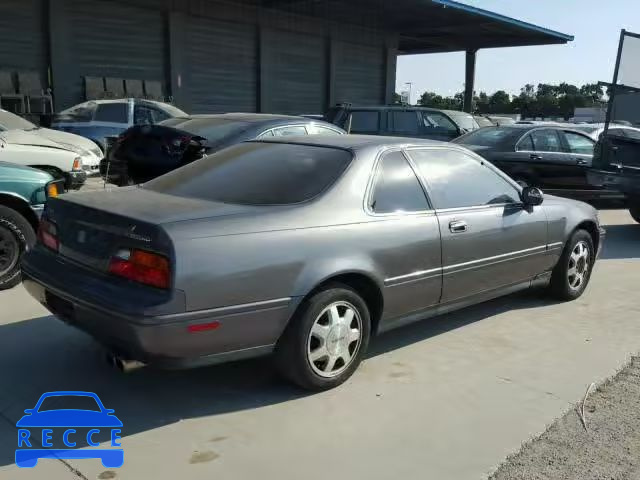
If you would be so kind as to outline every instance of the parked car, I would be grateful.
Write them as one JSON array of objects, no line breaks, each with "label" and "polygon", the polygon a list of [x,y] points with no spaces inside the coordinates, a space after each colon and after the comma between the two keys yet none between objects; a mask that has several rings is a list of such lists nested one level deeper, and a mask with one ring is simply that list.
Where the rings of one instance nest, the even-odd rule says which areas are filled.
[{"label": "parked car", "polygon": [[490,115],[486,116],[488,118],[497,125],[499,126],[506,125],[512,125],[516,123],[517,122],[513,118],[500,116]]},{"label": "parked car", "polygon": [[[633,127],[625,125],[612,123],[609,127],[608,132],[609,135],[626,137],[640,140],[640,128]],[[598,141],[605,128],[605,123],[596,123],[594,124],[588,124],[576,125],[571,128],[573,128],[588,134],[594,141]]]},{"label": "parked car", "polygon": [[56,196],[63,191],[62,181],[53,179],[51,175],[41,170],[20,166],[0,161],[0,290],[10,288],[20,282],[20,261],[25,251],[35,243],[38,223],[47,198]]},{"label": "parked car", "polygon": [[101,148],[101,152],[105,151],[105,137],[118,135],[128,128],[134,125],[146,125],[155,124],[167,119],[175,117],[185,117],[186,113],[170,104],[151,100],[132,98],[109,100],[93,100],[76,105],[55,115],[51,125],[53,129],[73,133],[89,139]]},{"label": "parked car", "polygon": [[[46,147],[50,146],[52,141],[62,148],[74,152],[81,158],[83,167],[88,175],[98,174],[99,163],[103,156],[99,147],[91,141],[81,136],[65,132],[40,127],[25,119],[5,110],[0,109],[0,132],[9,131],[19,131],[21,137],[30,137],[29,141],[31,145],[36,145],[40,144]],[[31,135],[24,135],[26,131]]]},{"label": "parked car", "polygon": [[325,120],[338,126],[353,134],[384,135],[420,138],[448,141],[461,135],[479,128],[472,115],[464,112],[448,110],[439,110],[425,107],[405,106],[358,106],[347,104],[342,104],[330,109],[325,116]]},{"label": "parked car", "polygon": [[591,166],[595,142],[585,133],[564,126],[516,124],[511,126],[489,127],[467,134],[453,141],[475,152],[491,162],[507,174],[522,186],[535,186],[555,194],[585,199],[606,198],[621,198],[618,192],[594,187],[587,181],[587,170]]},{"label": "parked car", "polygon": [[601,135],[596,145],[592,167],[588,171],[587,175],[589,183],[597,188],[604,188],[616,190],[625,195],[631,216],[636,222],[640,223],[640,136],[637,136],[635,130],[611,126],[606,135]]},{"label": "parked car", "polygon": [[0,161],[37,168],[45,171],[57,179],[63,179],[65,183],[65,189],[78,189],[85,183],[87,176],[82,159],[78,154],[57,143],[35,135],[31,132],[20,130],[0,131]]},{"label": "parked car", "polygon": [[536,285],[548,285],[554,296],[567,301],[579,297],[587,286],[602,239],[596,209],[584,203],[548,196],[533,187],[522,188],[475,153],[453,144],[401,138],[348,135],[295,137],[245,142],[223,150],[139,186],[54,198],[45,211],[41,240],[23,261],[25,288],[57,316],[92,335],[114,353],[121,366],[150,362],[163,367],[187,367],[274,353],[283,375],[309,390],[331,388],[345,381],[355,371],[365,352],[371,335],[421,319]]},{"label": "parked car", "polygon": [[345,133],[342,129],[322,121],[301,117],[278,115],[239,113],[229,113],[216,115],[198,115],[172,118],[154,126],[135,126],[126,131],[113,143],[101,165],[101,173],[106,181],[120,186],[145,182],[230,145],[257,138],[282,137],[294,135],[340,135]]}]

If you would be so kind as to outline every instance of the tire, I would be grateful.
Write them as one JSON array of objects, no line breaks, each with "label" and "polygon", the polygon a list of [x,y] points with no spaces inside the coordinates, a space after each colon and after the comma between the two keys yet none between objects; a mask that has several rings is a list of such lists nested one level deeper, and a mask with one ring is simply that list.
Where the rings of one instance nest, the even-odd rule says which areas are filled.
[{"label": "tire", "polygon": [[637,205],[633,204],[635,205],[629,207],[629,212],[632,217],[636,222],[640,223],[640,204],[638,205]]},{"label": "tire", "polygon": [[0,290],[11,288],[19,283],[21,279],[20,274],[20,261],[25,251],[35,244],[36,235],[34,230],[30,223],[17,211],[5,206],[0,205]]},{"label": "tire", "polygon": [[[579,298],[585,290],[589,282],[595,260],[595,249],[591,235],[587,231],[579,229],[574,232],[566,244],[562,254],[552,273],[549,289],[552,296],[560,300],[569,301]],[[577,273],[571,274],[572,270]]]},{"label": "tire", "polygon": [[[371,326],[370,314],[366,304],[359,294],[346,285],[336,283],[329,285],[303,302],[280,339],[276,348],[276,364],[279,371],[284,377],[306,390],[319,391],[336,387],[346,381],[358,367],[367,349],[370,336]],[[359,329],[359,338],[355,339],[355,329]],[[349,323],[349,310],[353,310],[353,315]]]}]

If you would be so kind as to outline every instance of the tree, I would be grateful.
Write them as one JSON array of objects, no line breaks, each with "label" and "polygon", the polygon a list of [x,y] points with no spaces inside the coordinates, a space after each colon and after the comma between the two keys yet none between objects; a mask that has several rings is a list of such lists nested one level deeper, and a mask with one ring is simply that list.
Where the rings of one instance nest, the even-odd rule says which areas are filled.
[{"label": "tree", "polygon": [[401,95],[396,92],[394,92],[392,96],[392,103],[395,104],[400,104],[402,103],[402,99]]},{"label": "tree", "polygon": [[498,90],[490,97],[489,102],[489,109],[490,113],[511,113],[511,99],[508,93],[503,90]]}]

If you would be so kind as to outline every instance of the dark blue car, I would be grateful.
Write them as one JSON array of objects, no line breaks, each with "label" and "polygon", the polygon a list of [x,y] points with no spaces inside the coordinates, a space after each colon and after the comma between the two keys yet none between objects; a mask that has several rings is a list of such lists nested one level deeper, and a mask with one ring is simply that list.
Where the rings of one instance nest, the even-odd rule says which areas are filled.
[{"label": "dark blue car", "polygon": [[167,103],[143,99],[131,98],[103,100],[93,100],[82,103],[62,111],[54,117],[51,128],[76,134],[87,138],[99,145],[103,152],[106,150],[105,137],[117,136],[125,130],[134,125],[151,125],[170,118],[187,116],[185,112]]},{"label": "dark blue car", "polygon": [[[117,468],[123,464],[123,448],[75,448],[76,442],[71,442],[70,436],[77,433],[74,427],[81,428],[91,427],[86,436],[87,443],[93,447],[100,444],[93,440],[93,436],[99,434],[102,429],[111,429],[111,446],[121,446],[114,440],[119,438],[120,428],[124,424],[113,414],[114,410],[105,408],[97,395],[91,392],[75,391],[58,391],[43,394],[33,409],[25,409],[25,415],[17,422],[18,432],[18,448],[15,453],[16,464],[20,467],[34,467],[40,458],[74,459],[89,458],[100,458],[104,466],[108,468]],[[70,448],[33,448],[30,439],[32,433],[31,428],[42,428],[42,442],[34,441],[34,445],[41,443],[43,447],[52,447],[50,441],[53,434],[53,428],[62,428],[66,429],[62,435],[65,445]],[[77,404],[80,399],[83,408],[52,408],[54,405],[69,401],[73,401]]]}]

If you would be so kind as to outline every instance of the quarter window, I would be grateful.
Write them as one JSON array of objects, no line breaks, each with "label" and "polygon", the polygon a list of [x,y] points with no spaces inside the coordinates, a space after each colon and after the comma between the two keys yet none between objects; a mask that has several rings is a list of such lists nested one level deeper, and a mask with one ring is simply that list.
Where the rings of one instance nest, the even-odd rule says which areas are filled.
[{"label": "quarter window", "polygon": [[555,130],[534,130],[531,134],[534,146],[535,151],[542,152],[561,152],[562,150],[560,143],[559,138]]},{"label": "quarter window", "polygon": [[464,153],[455,150],[439,149],[410,150],[409,154],[417,166],[422,176],[427,182],[430,198],[435,208],[440,209],[468,207],[497,204],[516,203],[519,196],[518,191],[501,176],[486,165]]},{"label": "quarter window", "polygon": [[304,126],[289,126],[285,127],[274,129],[274,136],[290,136],[303,135],[307,135],[307,132]]},{"label": "quarter window", "polygon": [[370,200],[370,207],[376,213],[413,212],[428,210],[429,206],[422,188],[413,170],[401,152],[390,152],[383,157],[377,172],[372,196]]},{"label": "quarter window", "polygon": [[[378,133],[379,129],[380,117],[379,112],[375,111],[352,111],[350,114],[350,133],[360,133],[364,134],[371,133]],[[348,117],[344,128],[349,129],[349,119]]]},{"label": "quarter window", "polygon": [[531,135],[527,135],[518,143],[517,147],[517,151],[534,151],[534,146],[533,141]]},{"label": "quarter window", "polygon": [[564,132],[565,137],[569,146],[570,153],[578,154],[593,155],[594,147],[594,142],[590,139],[582,135],[571,132]]},{"label": "quarter window", "polygon": [[445,132],[458,132],[456,125],[448,118],[443,114],[439,112],[433,111],[422,111],[422,117],[424,126],[428,129],[432,129],[434,130],[427,130],[436,132],[438,131]]}]

